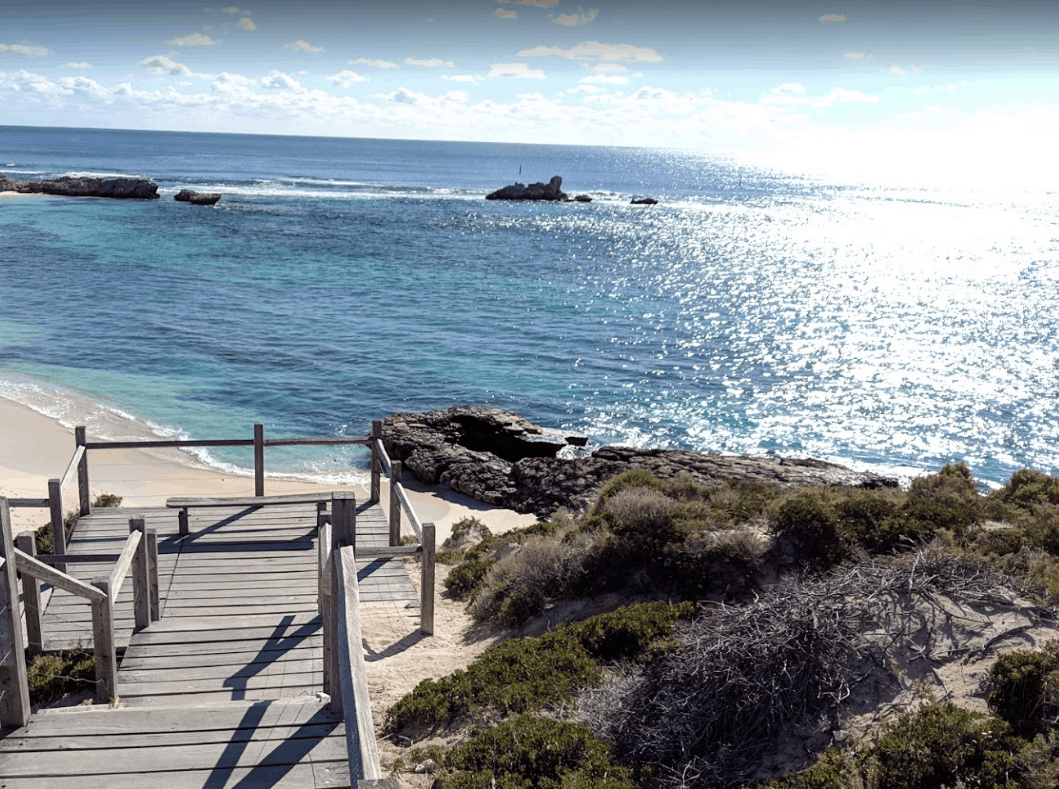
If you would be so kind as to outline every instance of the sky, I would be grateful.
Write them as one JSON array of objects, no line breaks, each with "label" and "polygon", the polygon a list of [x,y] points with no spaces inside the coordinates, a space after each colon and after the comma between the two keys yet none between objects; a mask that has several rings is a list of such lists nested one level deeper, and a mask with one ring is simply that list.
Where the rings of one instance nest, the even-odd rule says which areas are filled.
[{"label": "sky", "polygon": [[203,2],[71,2],[59,0],[4,1],[0,11],[0,125],[60,126],[369,137],[671,147],[913,167],[989,163],[1000,170],[1027,166],[1050,153],[1059,134],[1059,3],[877,0],[728,0],[602,0],[582,4],[571,0],[317,0],[207,5]]}]

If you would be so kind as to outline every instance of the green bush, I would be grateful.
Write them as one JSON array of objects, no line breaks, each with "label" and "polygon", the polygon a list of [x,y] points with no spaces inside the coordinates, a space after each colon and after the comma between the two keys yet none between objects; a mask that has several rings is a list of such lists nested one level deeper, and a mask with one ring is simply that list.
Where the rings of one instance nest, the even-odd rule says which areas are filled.
[{"label": "green bush", "polygon": [[650,489],[661,493],[665,491],[667,485],[645,470],[636,469],[622,473],[608,481],[601,489],[593,506],[588,513],[589,517],[602,514],[611,498],[623,491],[634,489]]},{"label": "green bush", "polygon": [[674,605],[659,601],[631,605],[575,623],[563,625],[556,631],[574,636],[592,657],[603,662],[612,662],[629,659],[638,659],[650,653],[653,648],[671,639],[673,629],[678,621],[691,619],[698,612],[698,606],[690,602],[684,602]]},{"label": "green bush", "polygon": [[91,508],[104,508],[119,507],[123,499],[120,495],[109,493],[99,493],[91,504]]},{"label": "green bush", "polygon": [[450,751],[445,758],[445,769],[437,784],[443,789],[597,789],[638,789],[629,770],[614,763],[610,749],[583,726],[573,723],[536,718],[529,715],[522,715],[487,730],[476,732],[469,740]]},{"label": "green bush", "polygon": [[444,582],[445,588],[454,600],[466,600],[472,597],[484,580],[489,569],[497,562],[494,558],[465,560],[450,570]]},{"label": "green bush", "polygon": [[465,670],[459,670],[440,680],[425,680],[387,712],[388,724],[398,732],[411,727],[433,730],[488,710],[503,714],[517,713],[537,709],[541,706],[571,700],[575,688],[597,683],[601,676],[600,667],[572,635],[564,633],[551,633],[539,638],[518,639],[501,642],[490,647]]},{"label": "green bush", "polygon": [[82,652],[70,651],[35,656],[27,665],[27,673],[31,705],[47,704],[79,692],[95,690],[95,665],[93,656]]},{"label": "green bush", "polygon": [[994,664],[989,675],[989,691],[987,699],[990,708],[1014,728],[1021,736],[1030,737],[1046,730],[1055,724],[1059,709],[1059,642],[1052,642],[1039,652],[1016,652],[1000,656]]},{"label": "green bush", "polygon": [[841,562],[851,554],[839,532],[837,514],[828,489],[821,488],[801,492],[786,500],[778,506],[773,521],[773,531],[776,536],[794,549],[796,558],[822,570]]},{"label": "green bush", "polygon": [[681,541],[683,536],[678,522],[679,504],[659,490],[645,487],[624,488],[609,497],[603,506],[601,514],[613,534],[622,539],[647,550],[656,550],[662,546]]},{"label": "green bush", "polygon": [[1054,477],[1028,469],[1023,469],[1015,472],[1006,486],[990,494],[991,498],[1013,505],[1025,510],[1030,510],[1041,505],[1059,505],[1059,477]]},{"label": "green bush", "polygon": [[816,763],[802,772],[789,774],[772,779],[757,785],[755,789],[849,789],[855,786],[863,786],[859,761],[854,755],[836,748],[830,748],[821,755]]},{"label": "green bush", "polygon": [[866,767],[876,789],[931,789],[960,786],[988,788],[1008,786],[1008,777],[1016,768],[1015,756],[1022,743],[1013,738],[1007,724],[999,719],[961,709],[950,702],[933,703],[914,712],[907,712],[884,726],[878,740],[870,751]]}]

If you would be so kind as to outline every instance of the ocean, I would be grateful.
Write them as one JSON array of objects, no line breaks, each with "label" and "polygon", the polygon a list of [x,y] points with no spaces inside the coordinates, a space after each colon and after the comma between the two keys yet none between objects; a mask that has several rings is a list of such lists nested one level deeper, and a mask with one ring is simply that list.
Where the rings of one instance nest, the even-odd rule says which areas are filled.
[{"label": "ocean", "polygon": [[[1059,197],[1044,184],[1036,191],[867,182],[766,167],[732,156],[674,150],[34,128],[0,126],[0,171],[13,178],[36,179],[78,174],[149,177],[161,187],[159,202],[14,196],[0,201],[0,394],[70,424],[88,424],[90,437],[250,438],[253,422],[264,422],[267,436],[361,435],[387,414],[465,404],[492,405],[596,442],[755,455],[811,456],[909,478],[963,460],[984,485],[1000,485],[1022,466],[1059,474],[1059,427],[1056,414]],[[360,478],[364,453],[294,449],[269,454],[269,470],[324,479]],[[558,174],[568,194],[589,193],[593,203],[515,203],[483,200],[486,193],[515,181],[546,181]],[[230,470],[250,468],[250,458],[234,451],[202,453],[199,461]],[[216,207],[191,206],[171,199],[182,188],[223,193]],[[658,206],[631,206],[633,196],[654,196]]]}]

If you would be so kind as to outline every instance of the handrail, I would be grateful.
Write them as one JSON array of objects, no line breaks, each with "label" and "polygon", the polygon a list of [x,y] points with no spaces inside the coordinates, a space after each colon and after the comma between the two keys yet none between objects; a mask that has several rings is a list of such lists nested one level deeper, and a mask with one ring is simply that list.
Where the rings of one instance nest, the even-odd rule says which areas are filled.
[{"label": "handrail", "polygon": [[50,584],[55,587],[94,602],[106,599],[106,594],[100,590],[46,564],[16,548],[14,552],[18,571]]},{"label": "handrail", "polygon": [[126,578],[143,536],[140,531],[132,531],[129,536],[117,562],[109,577],[113,597],[116,599]]},{"label": "handrail", "polygon": [[423,535],[422,524],[415,512],[404,486],[400,481],[393,482],[393,461],[389,458],[381,439],[375,438],[373,447],[376,454],[387,475],[391,478],[391,483],[400,502],[401,508],[406,515],[419,543],[423,543]]},{"label": "handrail", "polygon": [[84,446],[78,446],[60,482],[60,490],[65,488],[72,475],[76,474],[77,468],[86,450]]},{"label": "handrail", "polygon": [[380,780],[382,776],[369,699],[359,613],[359,593],[355,555],[353,546],[343,546],[333,554],[334,590],[334,602],[337,609],[337,630],[335,638],[339,661],[339,683],[338,692],[346,726],[347,751],[351,779]]}]

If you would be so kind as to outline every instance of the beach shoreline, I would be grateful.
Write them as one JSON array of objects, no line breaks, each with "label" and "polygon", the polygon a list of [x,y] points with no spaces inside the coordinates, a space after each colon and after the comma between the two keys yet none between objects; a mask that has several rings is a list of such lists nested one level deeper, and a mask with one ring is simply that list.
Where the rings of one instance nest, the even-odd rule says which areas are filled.
[{"label": "beach shoreline", "polygon": [[[164,507],[169,496],[252,496],[255,480],[249,472],[245,475],[202,467],[195,457],[179,450],[93,450],[89,456],[89,478],[92,498],[104,492],[122,496],[122,507]],[[0,496],[11,498],[47,498],[49,479],[62,477],[75,451],[74,431],[58,421],[25,405],[0,395]],[[536,517],[491,507],[439,486],[426,486],[410,483],[405,485],[420,521],[435,523],[439,545],[451,534],[451,526],[463,517],[477,517],[496,534],[535,523]],[[277,495],[337,490],[352,491],[360,501],[368,497],[367,484],[315,481],[266,474],[266,494]],[[48,509],[16,508],[11,510],[14,533],[35,529],[49,520]],[[68,485],[63,497],[66,512],[76,509],[76,485]],[[383,482],[383,503],[388,503],[388,486]]]}]

